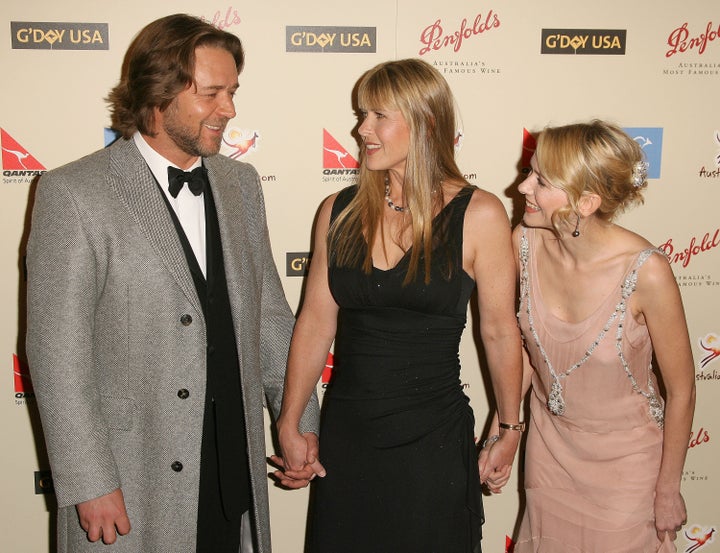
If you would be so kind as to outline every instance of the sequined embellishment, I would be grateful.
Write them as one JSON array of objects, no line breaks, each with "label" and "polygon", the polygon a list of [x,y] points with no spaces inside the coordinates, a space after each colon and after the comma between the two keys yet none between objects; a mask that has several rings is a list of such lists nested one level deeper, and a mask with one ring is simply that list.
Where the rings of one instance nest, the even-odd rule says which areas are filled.
[{"label": "sequined embellishment", "polygon": [[563,372],[556,373],[540,340],[534,324],[530,293],[530,283],[528,267],[529,257],[529,245],[526,234],[524,227],[520,245],[521,272],[520,279],[520,306],[524,302],[530,331],[533,339],[549,371],[551,382],[547,405],[550,412],[561,417],[565,411],[565,401],[563,397],[563,391],[562,380],[568,377],[588,360],[617,319],[617,329],[615,337],[618,356],[622,366],[631,383],[633,391],[642,394],[648,401],[650,415],[661,429],[664,423],[664,410],[652,383],[652,363],[648,370],[647,391],[641,389],[632,373],[623,353],[622,342],[623,328],[627,307],[627,300],[636,288],[639,269],[653,253],[664,255],[659,249],[648,249],[641,252],[634,268],[624,281],[622,288],[621,300],[596,338],[586,350],[582,358]]}]

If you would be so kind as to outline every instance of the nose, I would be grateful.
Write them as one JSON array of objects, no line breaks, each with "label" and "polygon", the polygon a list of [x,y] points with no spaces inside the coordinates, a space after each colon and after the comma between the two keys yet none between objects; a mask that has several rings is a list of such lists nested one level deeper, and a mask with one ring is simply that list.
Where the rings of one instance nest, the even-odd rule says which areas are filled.
[{"label": "nose", "polygon": [[223,94],[221,96],[219,108],[220,113],[226,118],[230,119],[235,118],[236,112],[233,100],[233,96],[230,94]]},{"label": "nose", "polygon": [[521,194],[526,195],[530,193],[532,188],[532,183],[531,181],[534,177],[533,173],[530,173],[526,178],[522,180],[518,186],[518,190]]},{"label": "nose", "polygon": [[358,132],[363,139],[367,138],[369,136],[370,132],[370,127],[368,123],[368,119],[366,118],[365,118],[358,128]]}]

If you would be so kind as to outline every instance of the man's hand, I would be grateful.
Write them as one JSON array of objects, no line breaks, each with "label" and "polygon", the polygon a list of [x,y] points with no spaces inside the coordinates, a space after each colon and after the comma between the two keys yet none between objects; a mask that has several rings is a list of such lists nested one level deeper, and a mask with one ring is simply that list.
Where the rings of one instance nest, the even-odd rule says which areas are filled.
[{"label": "man's hand", "polygon": [[270,461],[281,469],[273,473],[274,478],[282,485],[288,488],[295,489],[306,487],[316,476],[324,477],[327,473],[318,459],[319,449],[319,442],[316,434],[310,432],[299,435],[293,440],[281,439],[281,448],[283,452],[283,457],[271,456]]},{"label": "man's hand", "polygon": [[131,531],[131,525],[126,510],[122,492],[119,488],[110,493],[78,504],[76,508],[81,526],[86,533],[89,541],[96,542],[102,538],[103,543],[110,544],[116,542],[117,534],[126,535]]}]

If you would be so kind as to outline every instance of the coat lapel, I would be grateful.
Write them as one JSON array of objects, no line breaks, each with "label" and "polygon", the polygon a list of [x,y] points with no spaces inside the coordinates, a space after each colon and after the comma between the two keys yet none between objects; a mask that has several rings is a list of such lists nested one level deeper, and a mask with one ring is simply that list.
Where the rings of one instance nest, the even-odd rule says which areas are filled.
[{"label": "coat lapel", "polygon": [[145,161],[132,140],[120,140],[110,148],[110,165],[107,180],[109,185],[117,194],[152,246],[156,253],[188,299],[198,312],[202,313],[202,309],[181,243],[155,180]]},{"label": "coat lapel", "polygon": [[214,162],[214,157],[204,159],[208,174],[211,189],[214,198],[220,231],[226,278],[235,327],[236,337],[240,340],[243,319],[240,315],[249,307],[245,303],[253,300],[248,296],[249,280],[253,274],[246,268],[246,262],[250,262],[250,257],[246,253],[248,248],[252,248],[253,244],[247,243],[247,238],[243,233],[245,225],[240,223],[246,216],[243,211],[242,204],[243,199],[239,185],[233,183],[239,178],[225,165]]}]

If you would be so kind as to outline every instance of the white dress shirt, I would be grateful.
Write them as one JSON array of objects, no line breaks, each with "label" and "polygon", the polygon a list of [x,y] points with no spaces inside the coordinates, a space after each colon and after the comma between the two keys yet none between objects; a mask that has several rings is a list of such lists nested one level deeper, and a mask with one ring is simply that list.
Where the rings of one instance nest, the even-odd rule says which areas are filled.
[{"label": "white dress shirt", "polygon": [[[190,191],[188,186],[182,186],[176,199],[169,193],[168,166],[177,166],[166,159],[151,147],[144,139],[140,133],[136,132],[133,137],[135,143],[176,214],[204,276],[206,276],[206,226],[203,194],[196,196]],[[195,168],[202,165],[202,160],[200,156],[190,168],[179,168],[185,171],[190,171]]]}]

